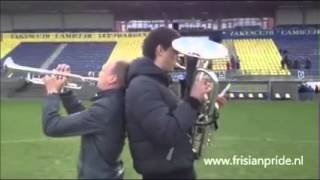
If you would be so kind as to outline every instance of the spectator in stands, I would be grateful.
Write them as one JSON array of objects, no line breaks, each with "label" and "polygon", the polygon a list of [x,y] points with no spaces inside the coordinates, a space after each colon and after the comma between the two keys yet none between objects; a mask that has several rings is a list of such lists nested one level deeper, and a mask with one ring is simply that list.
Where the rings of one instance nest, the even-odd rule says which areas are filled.
[{"label": "spectator in stands", "polygon": [[289,60],[288,55],[284,55],[283,60],[282,58],[281,65],[283,62],[283,70],[285,65],[286,65],[289,70]]},{"label": "spectator in stands", "polygon": [[284,69],[285,67],[285,62],[283,58],[281,61],[281,68]]},{"label": "spectator in stands", "polygon": [[151,31],[144,40],[142,50],[144,57],[134,60],[130,65],[127,78],[128,84],[125,101],[126,119],[126,125],[128,133],[129,144],[133,160],[135,170],[142,175],[143,179],[151,179],[155,178],[166,179],[195,179],[194,164],[192,145],[190,142],[190,134],[198,113],[201,103],[205,100],[204,94],[210,91],[212,87],[204,81],[196,81],[191,89],[190,94],[186,96],[182,101],[169,90],[169,80],[168,73],[174,69],[178,53],[171,46],[172,41],[180,36],[178,32],[174,30],[162,27]]},{"label": "spectator in stands", "polygon": [[230,60],[231,64],[231,69],[236,69],[236,61],[234,55],[232,55]]},{"label": "spectator in stands", "polygon": [[[46,89],[47,94],[44,100],[43,113],[42,117],[43,121],[43,131],[47,136],[58,137],[81,136],[81,143],[80,156],[78,166],[78,178],[83,179],[123,179],[123,170],[122,162],[119,158],[124,144],[124,108],[124,95],[125,75],[127,70],[128,64],[122,61],[103,66],[99,74],[97,86],[99,91],[94,98],[94,102],[87,110],[75,97],[70,90],[63,93],[59,93],[66,79],[65,77],[57,76],[47,76],[43,79]],[[69,116],[64,117],[59,114],[59,110],[60,98]],[[65,65],[58,65],[57,72],[70,73],[69,66]]]},{"label": "spectator in stands", "polygon": [[232,69],[230,67],[230,63],[229,60],[226,64],[226,69],[228,70]]},{"label": "spectator in stands", "polygon": [[240,63],[238,59],[236,62],[236,69],[239,70],[240,68]]},{"label": "spectator in stands", "polygon": [[213,65],[212,61],[209,61],[207,68],[211,70],[213,70]]},{"label": "spectator in stands", "polygon": [[309,70],[310,68],[311,70],[311,62],[308,57],[307,59],[306,57],[305,64],[305,69]]},{"label": "spectator in stands", "polygon": [[279,49],[279,52],[282,57],[283,55],[283,51],[280,47]]},{"label": "spectator in stands", "polygon": [[287,54],[286,56],[285,54],[285,64],[287,65],[287,69],[292,69],[293,67],[292,61]]},{"label": "spectator in stands", "polygon": [[298,70],[300,67],[300,65],[298,59],[296,59],[294,60],[293,69],[294,69]]}]

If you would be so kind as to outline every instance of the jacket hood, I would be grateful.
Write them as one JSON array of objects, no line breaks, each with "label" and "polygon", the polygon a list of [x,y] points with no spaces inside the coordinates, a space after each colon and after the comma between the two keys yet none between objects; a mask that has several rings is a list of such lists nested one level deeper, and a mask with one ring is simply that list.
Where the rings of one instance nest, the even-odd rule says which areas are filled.
[{"label": "jacket hood", "polygon": [[169,73],[168,73],[164,71],[154,64],[152,60],[146,57],[142,57],[136,59],[130,64],[127,76],[127,83],[131,83],[129,82],[135,77],[139,75],[143,75],[148,76],[159,81],[164,84],[168,86],[170,82],[170,78]]}]

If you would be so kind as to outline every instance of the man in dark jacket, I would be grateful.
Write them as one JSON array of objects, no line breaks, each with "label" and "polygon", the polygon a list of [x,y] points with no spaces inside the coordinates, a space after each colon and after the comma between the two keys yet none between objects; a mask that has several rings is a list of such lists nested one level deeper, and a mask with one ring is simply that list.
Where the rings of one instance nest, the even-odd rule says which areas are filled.
[{"label": "man in dark jacket", "polygon": [[305,61],[305,69],[309,70],[311,67],[311,62],[308,57]]},{"label": "man in dark jacket", "polygon": [[[128,64],[122,61],[111,64],[104,65],[99,75],[97,86],[98,92],[94,102],[89,108],[85,109],[70,91],[59,94],[61,88],[66,79],[62,76],[46,76],[43,80],[45,84],[47,95],[44,99],[43,113],[42,117],[43,121],[43,131],[47,136],[56,137],[81,136],[81,146],[78,165],[78,179],[123,179],[123,168],[122,163],[119,159],[124,143],[124,95],[125,75],[127,71]],[[59,109],[60,99],[61,98],[64,106],[69,114],[69,116],[63,117],[59,114]],[[65,65],[58,65],[58,71],[68,73],[69,66]]]},{"label": "man in dark jacket", "polygon": [[204,94],[211,91],[212,86],[208,85],[205,81],[196,81],[190,92],[190,96],[186,96],[184,100],[179,99],[168,87],[170,81],[169,76],[169,72],[173,70],[178,57],[177,53],[171,46],[171,42],[180,36],[177,32],[171,29],[165,28],[159,28],[150,32],[143,42],[143,53],[144,57],[139,58],[132,62],[129,68],[127,79],[128,85],[126,92],[125,104],[126,116],[126,125],[128,134],[130,150],[133,160],[135,170],[143,176],[143,179],[158,178],[165,179],[169,178],[182,179],[194,179],[195,176],[193,164],[194,160],[193,156],[192,145],[190,141],[190,132],[197,118],[198,111],[201,104],[205,99]]}]

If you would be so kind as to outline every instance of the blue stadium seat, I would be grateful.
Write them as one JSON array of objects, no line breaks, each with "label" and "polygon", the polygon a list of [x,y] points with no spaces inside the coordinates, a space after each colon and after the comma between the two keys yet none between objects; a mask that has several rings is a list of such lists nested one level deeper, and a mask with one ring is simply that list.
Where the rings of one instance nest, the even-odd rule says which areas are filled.
[{"label": "blue stadium seat", "polygon": [[106,62],[110,55],[116,43],[114,42],[105,42],[101,43],[97,42],[91,42],[85,43],[87,42],[81,43],[68,43],[67,45],[61,53],[56,59],[53,64],[51,64],[49,68],[54,68],[59,64],[63,63],[65,64],[69,64],[71,67],[72,72],[78,74],[83,75],[87,75],[89,71],[92,71],[97,72],[101,69],[102,65]]},{"label": "blue stadium seat", "polygon": [[290,60],[293,60],[298,59],[299,63],[303,66],[299,68],[301,69],[305,69],[304,68],[305,59],[308,58],[311,62],[311,72],[315,75],[316,71],[320,70],[319,69],[318,59],[319,53],[317,48],[318,46],[317,37],[315,36],[295,36],[291,37],[283,36],[284,37],[279,37],[274,39],[274,41],[278,47],[280,49],[289,51],[288,52],[288,56]]},{"label": "blue stadium seat", "polygon": [[59,45],[61,43],[44,43],[40,42],[42,43],[22,43],[17,46],[12,52],[7,55],[7,56],[3,58],[10,57],[18,64],[28,66],[39,68],[42,64],[54,51]]}]

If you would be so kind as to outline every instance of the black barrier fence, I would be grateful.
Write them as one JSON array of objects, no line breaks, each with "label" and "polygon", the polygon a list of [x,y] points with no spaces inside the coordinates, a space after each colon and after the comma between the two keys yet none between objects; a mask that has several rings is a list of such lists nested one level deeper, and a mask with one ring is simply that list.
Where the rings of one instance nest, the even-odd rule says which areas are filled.
[{"label": "black barrier fence", "polygon": [[[303,70],[305,69],[297,70],[280,70],[278,71],[261,69],[249,70],[245,70],[231,69],[233,70],[221,71],[214,71],[218,77],[219,80],[223,80],[235,78],[246,79],[250,79],[267,80],[269,79],[274,80],[272,79],[278,80],[276,79],[283,80],[298,80],[302,81],[307,80],[319,80],[320,82],[320,70]],[[171,78],[172,76],[173,81],[177,81],[185,79],[186,75],[186,72],[182,70],[178,70],[171,73]]]}]

